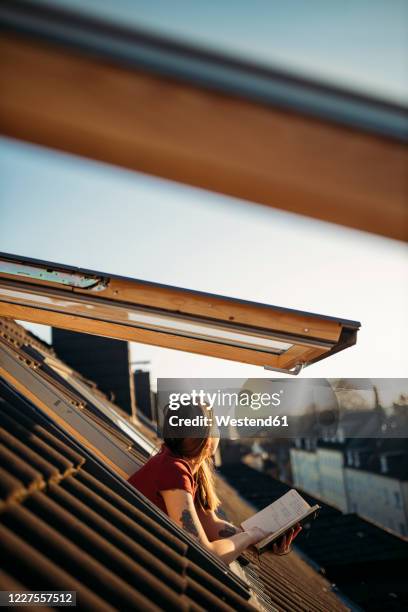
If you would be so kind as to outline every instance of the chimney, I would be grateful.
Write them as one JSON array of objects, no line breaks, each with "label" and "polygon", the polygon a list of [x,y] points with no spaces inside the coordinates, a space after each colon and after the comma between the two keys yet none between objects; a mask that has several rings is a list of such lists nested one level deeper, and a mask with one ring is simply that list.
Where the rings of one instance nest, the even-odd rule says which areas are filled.
[{"label": "chimney", "polygon": [[127,414],[132,415],[132,400],[129,350],[128,343],[125,341],[88,334],[57,328],[52,328],[52,345],[58,357],[72,368],[94,383],[114,403],[124,410]]},{"label": "chimney", "polygon": [[142,413],[147,418],[152,421],[154,418],[152,407],[152,402],[150,382],[150,372],[141,370],[142,369],[136,369],[133,375],[134,389],[136,405],[136,409],[139,414]]}]

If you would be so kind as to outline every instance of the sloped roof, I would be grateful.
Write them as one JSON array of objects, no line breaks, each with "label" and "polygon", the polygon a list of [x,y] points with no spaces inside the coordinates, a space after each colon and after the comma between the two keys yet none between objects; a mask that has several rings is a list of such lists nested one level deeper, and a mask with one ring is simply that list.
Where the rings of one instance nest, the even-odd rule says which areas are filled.
[{"label": "sloped roof", "polygon": [[145,610],[193,609],[246,610],[254,609],[247,601],[250,594],[243,584],[236,583],[232,589],[233,580],[216,564],[210,569],[210,559],[201,559],[202,566],[193,561],[188,546],[159,519],[158,514],[145,499],[68,438],[32,405],[17,395],[11,387],[3,382],[0,416],[2,428],[1,512],[1,545],[5,553],[3,570],[27,588],[76,590],[83,609],[99,610],[139,608]]},{"label": "sloped roof", "polygon": [[[0,387],[1,461],[0,481],[1,545],[7,554],[0,579],[5,589],[19,583],[26,588],[63,589],[76,590],[83,609],[138,609],[285,610],[346,610],[330,589],[328,582],[293,553],[288,558],[265,554],[259,560],[249,554],[242,557],[234,572],[201,546],[122,479],[112,465],[95,454],[76,437],[74,428],[68,431],[61,416],[42,410],[8,381],[3,380]],[[108,418],[110,402],[103,403],[105,414],[97,409],[102,396],[95,393],[82,377],[71,371],[65,377],[61,375],[63,366],[48,349],[35,344],[32,335],[10,320],[0,319],[0,346],[7,356],[13,355],[30,372],[38,380],[59,389],[61,399],[65,395],[71,399],[69,411],[85,414],[94,427],[124,446],[139,464],[148,458],[146,449]],[[220,481],[221,496],[230,502],[237,496],[225,482]],[[236,513],[238,507],[248,515],[252,508],[234,503],[236,521],[243,520]],[[141,440],[152,439],[152,433],[146,431]],[[25,359],[34,361],[29,366]]]},{"label": "sloped roof", "polygon": [[[381,528],[355,514],[343,514],[337,509],[302,491],[302,495],[311,505],[318,503],[321,507],[318,520],[314,521],[310,529],[304,529],[296,539],[296,547],[317,565],[322,573],[348,597],[365,610],[388,611],[407,609],[408,603],[408,586],[405,573],[408,561],[408,542],[387,530]],[[288,491],[291,486],[242,463],[221,466],[221,474],[257,509],[261,509]]]},{"label": "sloped roof", "polygon": [[24,335],[25,329],[9,319],[0,318],[0,350],[3,356],[4,375],[9,374],[11,384],[20,382],[27,393],[43,400],[44,408],[51,418],[66,427],[90,449],[96,451],[101,458],[106,458],[113,467],[125,477],[127,470],[134,470],[142,464],[154,449],[157,442],[151,432],[140,422],[136,428],[126,417],[125,413],[115,405],[91,382],[57,358],[53,350],[37,341],[33,341],[33,335],[28,333]]}]

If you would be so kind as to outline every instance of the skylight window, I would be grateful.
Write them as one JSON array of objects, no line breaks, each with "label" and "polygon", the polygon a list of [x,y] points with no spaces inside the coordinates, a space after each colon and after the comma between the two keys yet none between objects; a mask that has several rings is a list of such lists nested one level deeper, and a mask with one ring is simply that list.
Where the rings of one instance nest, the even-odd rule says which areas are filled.
[{"label": "skylight window", "polygon": [[[300,311],[132,279],[108,275],[35,260],[22,259],[11,255],[2,255],[0,263],[0,315],[89,333],[247,363],[296,374],[301,368],[355,343],[360,323]],[[60,276],[98,279],[98,291],[94,291],[94,285],[87,288],[59,283]],[[27,276],[17,274],[22,265],[37,269],[36,274]],[[41,276],[41,269],[48,270],[48,277]],[[17,260],[20,268],[8,265]]]}]

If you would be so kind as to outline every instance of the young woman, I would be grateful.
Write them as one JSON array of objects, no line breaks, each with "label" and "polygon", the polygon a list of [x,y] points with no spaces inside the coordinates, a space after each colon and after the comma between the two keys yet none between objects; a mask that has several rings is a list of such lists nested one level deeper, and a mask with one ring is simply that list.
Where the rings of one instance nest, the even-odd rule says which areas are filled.
[{"label": "young woman", "polygon": [[[210,435],[215,432],[208,422],[202,425],[186,428],[170,425],[175,412],[168,409],[164,417],[163,432],[164,442],[158,454],[151,457],[146,464],[129,478],[129,482],[178,524],[199,540],[202,545],[216,554],[227,564],[235,560],[245,549],[269,535],[259,528],[253,528],[245,532],[215,514],[220,502],[214,489],[213,466],[213,457],[217,449],[219,438]],[[212,421],[212,415],[205,405],[191,404],[177,408],[177,422],[196,417],[206,417]],[[279,545],[275,544],[273,549],[276,554],[285,554],[290,551],[291,543],[302,527],[298,526],[281,539]]]}]

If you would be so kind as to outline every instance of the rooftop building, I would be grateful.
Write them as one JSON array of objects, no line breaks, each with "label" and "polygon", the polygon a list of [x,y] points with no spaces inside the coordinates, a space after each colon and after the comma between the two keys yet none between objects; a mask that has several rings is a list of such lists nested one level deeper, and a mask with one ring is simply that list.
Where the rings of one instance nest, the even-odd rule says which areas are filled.
[{"label": "rooftop building", "polygon": [[[80,607],[90,610],[136,609],[151,610],[196,610],[345,611],[347,607],[332,589],[329,582],[295,553],[281,558],[267,552],[259,558],[245,554],[235,563],[227,567],[126,482],[126,476],[143,463],[158,444],[153,433],[140,423],[132,425],[121,410],[79,374],[55,357],[52,350],[10,319],[0,319],[1,388],[0,401],[2,470],[0,474],[1,549],[5,560],[1,576],[2,588],[75,590]],[[230,501],[239,498],[227,483],[219,481],[223,500]],[[244,519],[254,510],[242,501],[233,505]]]}]

